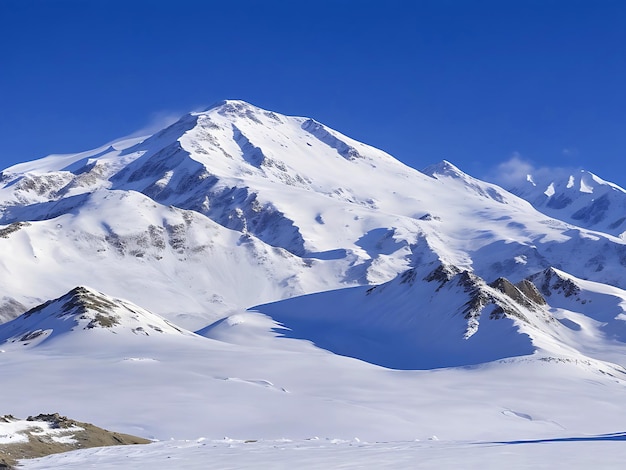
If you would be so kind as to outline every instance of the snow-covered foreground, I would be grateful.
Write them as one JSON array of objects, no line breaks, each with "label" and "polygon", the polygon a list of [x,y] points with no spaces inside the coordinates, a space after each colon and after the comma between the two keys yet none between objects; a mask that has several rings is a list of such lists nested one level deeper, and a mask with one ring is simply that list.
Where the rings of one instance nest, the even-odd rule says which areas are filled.
[{"label": "snow-covered foreground", "polygon": [[89,449],[22,462],[26,470],[61,468],[68,470],[89,468],[108,469],[131,468],[169,469],[176,468],[191,470],[196,469],[307,469],[334,468],[350,469],[363,468],[390,469],[406,468],[427,469],[456,468],[473,469],[507,468],[512,469],[552,469],[556,468],[579,469],[598,469],[621,468],[626,457],[625,434],[603,436],[583,436],[571,439],[518,442],[409,441],[393,442],[363,442],[357,439],[349,440],[323,439],[290,441],[286,440],[246,442],[229,439],[221,440],[168,441],[141,446]]},{"label": "snow-covered foreground", "polygon": [[[423,466],[430,467],[478,466],[485,462],[520,466],[564,462],[563,457],[582,468],[593,459],[587,453],[605,452],[599,462],[608,464],[626,456],[626,447],[602,435],[624,432],[623,396],[626,391],[626,377],[600,372],[593,363],[536,356],[528,356],[471,367],[416,371],[392,370],[329,353],[306,341],[281,337],[275,330],[280,326],[261,314],[243,313],[231,320],[230,344],[194,335],[119,335],[105,329],[82,330],[54,337],[34,347],[6,343],[0,357],[3,374],[2,398],[17,416],[27,414],[35,406],[44,411],[55,411],[120,432],[126,432],[162,441],[153,445],[119,449],[99,449],[56,456],[28,463],[26,468],[84,468],[88,463],[100,468],[218,468],[359,467]],[[547,441],[534,444],[512,444],[524,440]]]},{"label": "snow-covered foreground", "polygon": [[[551,321],[557,332],[578,320],[566,342],[583,345],[578,336],[588,337],[590,357],[567,348],[554,337],[549,341],[519,321],[488,320],[488,325],[509,340],[528,334],[536,351],[490,362],[459,367],[421,370],[392,369],[333,353],[314,344],[321,329],[311,329],[311,338],[301,337],[267,315],[253,311],[235,313],[196,333],[181,329],[144,309],[86,288],[79,288],[0,327],[0,338],[6,338],[0,349],[3,403],[11,403],[11,413],[21,416],[39,412],[56,412],[109,429],[157,440],[155,444],[130,448],[89,450],[28,462],[29,468],[120,468],[270,468],[371,467],[484,467],[485,462],[514,467],[561,464],[563,453],[582,469],[592,461],[609,467],[626,452],[618,445],[624,431],[623,397],[626,390],[626,375],[621,367],[597,360],[607,357],[620,358],[624,343],[600,341],[603,322],[583,322],[562,304],[560,311],[566,323]],[[572,303],[617,303],[623,298],[620,290],[601,293],[593,283],[581,283],[586,289],[564,299]],[[500,351],[504,340],[495,337],[482,347]],[[429,347],[406,350],[410,354],[431,354]],[[585,455],[600,449],[607,454],[600,460]],[[347,341],[355,336],[327,325]],[[284,301],[283,309],[292,309],[298,302]],[[392,336],[386,349],[395,351]],[[360,287],[345,293],[359,295]],[[395,292],[392,284],[381,292]],[[361,306],[362,315],[372,316]],[[322,304],[339,306],[337,301]]]}]

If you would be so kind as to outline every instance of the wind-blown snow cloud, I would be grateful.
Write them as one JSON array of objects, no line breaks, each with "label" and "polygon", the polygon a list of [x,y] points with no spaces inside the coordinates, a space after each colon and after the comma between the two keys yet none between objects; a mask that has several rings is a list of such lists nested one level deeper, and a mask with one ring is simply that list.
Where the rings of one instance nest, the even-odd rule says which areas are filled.
[{"label": "wind-blown snow cloud", "polygon": [[151,135],[167,127],[181,119],[186,114],[192,112],[198,112],[203,110],[206,106],[198,105],[190,110],[163,110],[152,113],[147,123],[139,129],[133,132],[126,137],[141,137]]},{"label": "wind-blown snow cloud", "polygon": [[152,114],[148,122],[141,128],[131,133],[128,137],[138,137],[150,135],[172,124],[180,119],[184,112],[168,111],[159,111]]}]

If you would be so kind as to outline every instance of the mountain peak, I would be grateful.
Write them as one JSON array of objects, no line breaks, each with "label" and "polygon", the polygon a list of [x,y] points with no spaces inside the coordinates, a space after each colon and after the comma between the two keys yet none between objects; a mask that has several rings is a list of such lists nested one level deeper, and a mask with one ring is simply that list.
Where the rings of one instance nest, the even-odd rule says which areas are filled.
[{"label": "mountain peak", "polygon": [[191,113],[195,115],[199,114],[206,115],[216,113],[223,116],[230,117],[251,119],[256,122],[255,115],[261,113],[268,113],[268,112],[245,101],[230,99],[220,101],[209,107],[200,113]]},{"label": "mountain peak", "polygon": [[0,325],[0,343],[19,343],[25,346],[31,344],[36,345],[55,337],[65,336],[70,333],[75,334],[85,330],[106,330],[117,334],[126,332],[141,336],[150,336],[158,334],[190,334],[168,322],[159,316],[123,300],[114,298],[85,286],[78,286],[59,298],[48,301],[28,311],[19,317],[7,323]]},{"label": "mountain peak", "polygon": [[505,188],[517,196],[526,200],[539,210],[547,215],[581,227],[605,232],[615,236],[620,236],[624,233],[626,219],[623,214],[626,203],[626,190],[615,184],[605,180],[584,169],[574,171],[557,169],[553,171],[540,171],[532,175],[524,181],[520,179],[511,183]]},{"label": "mountain peak", "polygon": [[442,160],[441,162],[431,165],[422,170],[423,173],[429,176],[436,178],[437,175],[443,176],[447,176],[457,178],[461,178],[467,175],[453,164],[446,160]]},{"label": "mountain peak", "polygon": [[544,270],[531,276],[528,278],[533,284],[537,286],[541,293],[545,296],[549,297],[554,293],[559,293],[567,297],[573,296],[577,297],[581,289],[571,278],[561,271],[553,267],[549,267]]},{"label": "mountain peak", "polygon": [[217,109],[227,109],[246,108],[244,107],[253,108],[257,108],[244,100],[234,99],[226,99],[217,102],[204,109],[203,113]]}]

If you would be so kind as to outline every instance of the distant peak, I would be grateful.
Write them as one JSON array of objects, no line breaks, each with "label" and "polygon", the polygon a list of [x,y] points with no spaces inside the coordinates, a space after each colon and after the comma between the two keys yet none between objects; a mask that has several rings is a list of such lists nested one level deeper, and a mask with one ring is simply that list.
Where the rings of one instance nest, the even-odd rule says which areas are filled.
[{"label": "distant peak", "polygon": [[447,160],[442,160],[441,162],[431,165],[422,170],[423,173],[427,175],[432,177],[436,177],[436,175],[444,176],[448,176],[457,178],[465,176],[465,173],[458,168]]}]

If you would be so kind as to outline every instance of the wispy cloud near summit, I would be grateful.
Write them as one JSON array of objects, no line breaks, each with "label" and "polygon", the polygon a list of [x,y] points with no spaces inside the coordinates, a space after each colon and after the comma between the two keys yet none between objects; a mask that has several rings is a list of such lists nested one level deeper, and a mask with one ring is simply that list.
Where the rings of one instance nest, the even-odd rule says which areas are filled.
[{"label": "wispy cloud near summit", "polygon": [[555,167],[537,166],[530,160],[515,151],[510,158],[491,169],[483,178],[497,184],[506,189],[525,184],[529,177],[537,184],[548,184],[553,181],[579,172],[581,168],[569,167]]}]

